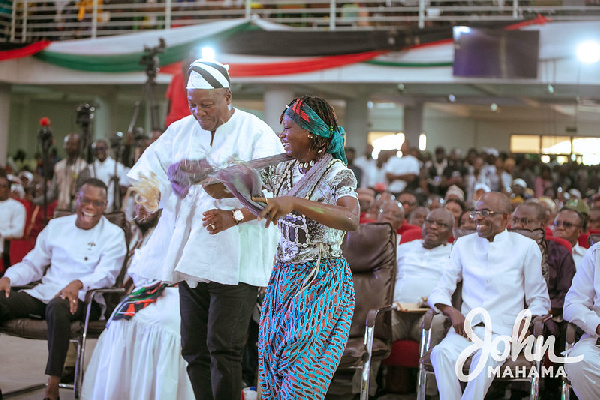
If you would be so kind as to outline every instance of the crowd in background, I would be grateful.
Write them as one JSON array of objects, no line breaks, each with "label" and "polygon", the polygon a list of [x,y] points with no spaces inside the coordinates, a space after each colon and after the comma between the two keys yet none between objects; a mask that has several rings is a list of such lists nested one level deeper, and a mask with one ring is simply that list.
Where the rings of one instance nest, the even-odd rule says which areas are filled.
[{"label": "crowd in background", "polygon": [[[399,157],[396,150],[381,150],[375,160],[372,156],[373,149],[369,144],[363,157],[355,157],[354,148],[347,149],[349,165],[358,177],[361,197],[380,197],[386,193],[393,196],[402,203],[407,221],[411,211],[419,207],[437,208],[440,204],[454,212],[460,227],[460,214],[472,209],[477,199],[485,192],[501,192],[509,196],[514,209],[517,205],[527,201],[538,202],[547,209],[549,214],[554,215],[564,207],[572,208],[585,216],[594,229],[600,227],[595,218],[596,208],[600,206],[600,169],[597,165],[587,166],[572,162],[560,164],[552,156],[549,163],[541,162],[538,157],[500,152],[495,149],[469,149],[464,157],[456,148],[449,151],[442,147],[437,147],[433,153],[420,151],[405,144],[402,148],[403,154]],[[414,204],[403,202],[402,195],[414,198]]]}]

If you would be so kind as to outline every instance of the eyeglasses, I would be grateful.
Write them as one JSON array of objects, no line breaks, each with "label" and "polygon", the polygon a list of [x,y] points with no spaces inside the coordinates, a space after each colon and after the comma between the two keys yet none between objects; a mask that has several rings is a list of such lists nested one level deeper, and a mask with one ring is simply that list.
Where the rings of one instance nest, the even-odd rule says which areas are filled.
[{"label": "eyeglasses", "polygon": [[429,226],[433,226],[435,223],[438,227],[442,228],[447,229],[450,227],[449,224],[429,219],[425,219],[425,224]]},{"label": "eyeglasses", "polygon": [[484,218],[488,218],[486,217],[491,216],[506,214],[502,212],[485,209],[482,210],[475,210],[470,212],[469,214],[472,219],[474,219],[480,216]]},{"label": "eyeglasses", "polygon": [[524,218],[526,217],[521,218],[513,217],[511,220],[513,226],[519,223],[520,223],[524,225],[528,225],[528,224],[536,222],[536,220],[532,219]]},{"label": "eyeglasses", "polygon": [[105,206],[105,205],[107,202],[106,201],[98,200],[92,200],[88,198],[84,197],[79,197],[78,200],[81,204],[86,205],[92,204],[94,207],[98,207],[99,208]]},{"label": "eyeglasses", "polygon": [[556,227],[562,226],[567,229],[574,227],[579,227],[579,225],[571,222],[565,221],[554,221],[554,224],[552,224]]}]

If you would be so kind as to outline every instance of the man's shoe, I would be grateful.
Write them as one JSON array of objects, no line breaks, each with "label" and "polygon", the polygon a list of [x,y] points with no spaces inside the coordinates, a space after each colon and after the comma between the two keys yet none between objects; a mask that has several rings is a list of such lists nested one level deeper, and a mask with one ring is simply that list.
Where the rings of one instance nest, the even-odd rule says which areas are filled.
[{"label": "man's shoe", "polygon": [[73,366],[65,366],[63,372],[63,374],[60,381],[61,384],[73,384],[75,379],[75,367]]}]

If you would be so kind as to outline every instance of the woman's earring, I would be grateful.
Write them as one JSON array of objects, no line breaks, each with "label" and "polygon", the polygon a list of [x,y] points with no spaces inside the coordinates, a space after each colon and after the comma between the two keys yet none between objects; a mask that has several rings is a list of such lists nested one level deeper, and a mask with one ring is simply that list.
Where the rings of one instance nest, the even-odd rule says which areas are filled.
[{"label": "woman's earring", "polygon": [[318,152],[319,154],[323,152],[323,149],[319,149]]}]

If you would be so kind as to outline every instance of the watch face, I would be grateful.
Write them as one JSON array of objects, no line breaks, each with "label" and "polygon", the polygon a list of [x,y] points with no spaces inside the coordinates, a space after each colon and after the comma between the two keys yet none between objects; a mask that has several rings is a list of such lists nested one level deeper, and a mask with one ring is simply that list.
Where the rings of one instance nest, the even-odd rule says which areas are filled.
[{"label": "watch face", "polygon": [[243,220],[244,216],[241,210],[235,210],[233,214],[234,219],[239,223],[240,222]]}]

